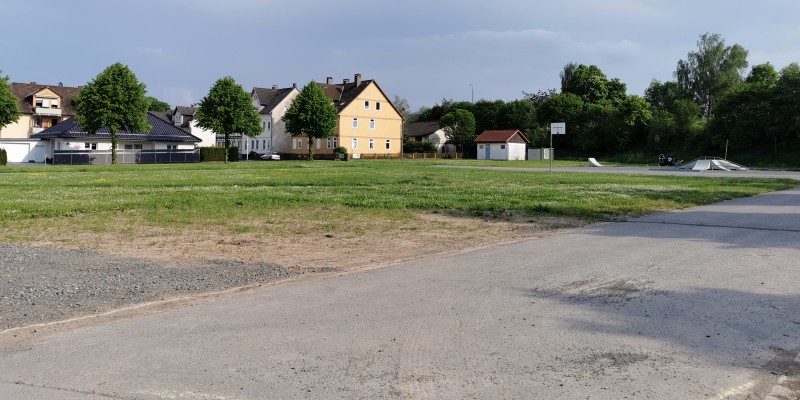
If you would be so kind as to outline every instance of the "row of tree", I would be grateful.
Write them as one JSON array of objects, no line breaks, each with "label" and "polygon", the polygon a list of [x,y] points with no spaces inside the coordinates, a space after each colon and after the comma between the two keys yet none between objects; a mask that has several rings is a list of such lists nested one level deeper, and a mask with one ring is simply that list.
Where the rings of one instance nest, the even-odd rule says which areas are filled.
[{"label": "row of tree", "polygon": [[[148,132],[152,128],[147,121],[147,111],[171,111],[168,104],[146,94],[146,85],[139,82],[136,76],[126,65],[116,63],[108,67],[87,84],[75,99],[76,120],[88,134],[95,135],[103,126],[110,130],[113,164],[117,161],[118,134],[122,132]],[[250,95],[232,77],[228,76],[216,81],[201,101],[195,116],[198,126],[224,135],[225,155],[230,147],[229,136],[236,132],[253,138],[262,133],[261,120],[251,101]],[[306,136],[308,140],[309,159],[313,158],[313,141],[332,137],[337,123],[338,111],[319,86],[312,81],[301,91],[284,116],[287,132],[294,136]],[[3,77],[0,70],[0,128],[17,121],[20,116],[19,101],[11,90],[8,76]]]},{"label": "row of tree", "polygon": [[561,70],[561,88],[529,93],[523,92],[524,99],[510,102],[481,100],[476,103],[445,101],[432,107],[424,107],[409,116],[413,120],[438,120],[447,133],[449,142],[468,147],[476,134],[488,129],[520,129],[538,146],[548,144],[550,122],[566,122],[569,134],[559,136],[553,140],[562,153],[584,156],[604,156],[631,153],[653,154],[675,152],[690,156],[716,154],[729,143],[733,149],[756,154],[762,161],[768,161],[781,151],[800,150],[800,66],[794,63],[778,71],[769,63],[756,65],[746,75],[748,51],[738,44],[728,46],[719,34],[703,34],[697,42],[697,50],[689,52],[686,59],[678,61],[673,81],[661,82],[654,80],[642,96],[627,94],[626,85],[617,78],[608,78],[598,66],[570,63]]}]

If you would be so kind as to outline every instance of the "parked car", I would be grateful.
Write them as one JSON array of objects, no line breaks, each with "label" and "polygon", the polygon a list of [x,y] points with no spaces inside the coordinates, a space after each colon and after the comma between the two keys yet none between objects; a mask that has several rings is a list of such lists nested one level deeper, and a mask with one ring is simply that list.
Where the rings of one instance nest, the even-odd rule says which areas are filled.
[{"label": "parked car", "polygon": [[269,151],[260,156],[259,158],[263,160],[280,160],[280,155],[276,153]]}]

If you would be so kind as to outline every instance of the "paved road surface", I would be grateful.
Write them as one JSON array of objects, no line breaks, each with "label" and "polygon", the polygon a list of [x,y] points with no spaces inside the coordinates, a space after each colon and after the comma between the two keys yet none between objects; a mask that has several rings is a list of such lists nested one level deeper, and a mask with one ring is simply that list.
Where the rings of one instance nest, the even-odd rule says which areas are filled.
[{"label": "paved road surface", "polygon": [[688,399],[799,398],[800,383],[800,188],[624,222],[599,224],[555,236],[444,256],[366,272],[284,284],[276,287],[74,329],[0,341],[0,399],[286,399],[357,398]]}]

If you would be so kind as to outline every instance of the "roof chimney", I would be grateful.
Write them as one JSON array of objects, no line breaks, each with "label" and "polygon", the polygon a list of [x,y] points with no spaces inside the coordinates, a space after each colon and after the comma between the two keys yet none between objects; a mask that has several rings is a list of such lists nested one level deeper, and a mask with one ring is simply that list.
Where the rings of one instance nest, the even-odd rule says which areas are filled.
[{"label": "roof chimney", "polygon": [[360,86],[361,82],[362,82],[361,75],[360,73],[356,73],[354,79],[354,80],[356,86]]},{"label": "roof chimney", "polygon": [[293,88],[297,89],[295,88],[297,88],[297,83],[293,83]]},{"label": "roof chimney", "polygon": [[333,77],[329,76],[328,75],[326,82],[329,85],[333,84]]},{"label": "roof chimney", "polygon": [[273,84],[272,89],[278,89],[279,88],[278,85],[274,85]]},{"label": "roof chimney", "polygon": [[343,84],[347,84],[349,83],[349,79],[345,79],[347,78],[343,79]]}]

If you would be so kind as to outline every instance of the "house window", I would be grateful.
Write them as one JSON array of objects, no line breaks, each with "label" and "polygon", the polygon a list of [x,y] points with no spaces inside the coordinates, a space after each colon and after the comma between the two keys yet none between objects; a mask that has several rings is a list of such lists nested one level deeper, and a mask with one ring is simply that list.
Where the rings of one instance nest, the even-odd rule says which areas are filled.
[{"label": "house window", "polygon": [[266,144],[266,140],[264,139],[262,139],[262,148],[265,149],[267,148]]},{"label": "house window", "polygon": [[262,122],[262,129],[266,130],[266,122]]},{"label": "house window", "polygon": [[380,111],[381,109],[381,104],[380,102],[376,102],[376,103],[375,107],[376,111]]},{"label": "house window", "polygon": [[338,147],[338,137],[334,137],[333,140],[333,148]]},{"label": "house window", "polygon": [[58,118],[51,118],[51,122],[50,125],[51,127],[57,125],[59,123]]},{"label": "house window", "polygon": [[388,138],[385,142],[385,149],[387,150],[391,150],[391,140],[389,139]]},{"label": "house window", "polygon": [[321,149],[321,140],[316,140],[316,149],[319,150]]},{"label": "house window", "polygon": [[266,127],[268,131],[271,130],[271,121],[267,121],[266,123]]},{"label": "house window", "polygon": [[171,151],[172,150],[177,150],[177,145],[168,145],[170,144],[166,145],[166,149]]},{"label": "house window", "polygon": [[36,103],[36,107],[43,107],[43,100],[41,99],[36,99],[35,102]]},{"label": "house window", "polygon": [[375,119],[370,119],[370,129],[373,130],[375,129]]},{"label": "house window", "polygon": [[352,124],[353,128],[358,128],[358,119],[359,118],[355,117],[354,116]]},{"label": "house window", "polygon": [[55,109],[59,108],[58,104],[58,100],[57,99],[53,99],[52,101],[51,99],[51,108]]},{"label": "house window", "polygon": [[332,147],[332,141],[331,139],[327,139],[326,142],[326,147],[327,149],[331,149]]},{"label": "house window", "polygon": [[88,143],[84,143],[84,149],[91,150],[97,150],[97,143],[95,142],[86,142]]},{"label": "house window", "polygon": [[303,138],[298,138],[297,141],[297,149],[302,149],[303,147]]},{"label": "house window", "polygon": [[484,149],[484,144],[483,146],[482,144],[477,147],[480,149]]},{"label": "house window", "polygon": [[500,149],[505,149],[506,147],[506,145],[505,144],[501,144],[500,147]]},{"label": "house window", "polygon": [[42,120],[41,116],[36,116],[34,120],[34,127],[42,127]]},{"label": "house window", "polygon": [[257,140],[255,140],[255,149],[259,149],[259,141]]},{"label": "house window", "polygon": [[370,102],[367,100],[364,101],[364,106],[365,110],[369,110],[370,108]]},{"label": "house window", "polygon": [[358,138],[352,138],[352,143],[351,145],[352,149],[357,149],[358,145]]},{"label": "house window", "polygon": [[375,148],[374,143],[374,139],[370,138],[372,139],[369,139],[369,149],[372,150]]},{"label": "house window", "polygon": [[[142,144],[125,144],[124,147],[125,150],[141,150],[142,148]],[[169,144],[167,147],[169,148]]]}]

